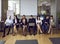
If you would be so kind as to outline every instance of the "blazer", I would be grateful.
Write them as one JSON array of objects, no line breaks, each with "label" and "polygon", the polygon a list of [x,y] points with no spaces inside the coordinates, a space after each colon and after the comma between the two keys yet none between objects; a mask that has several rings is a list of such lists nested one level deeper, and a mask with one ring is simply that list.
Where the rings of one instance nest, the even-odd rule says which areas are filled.
[{"label": "blazer", "polygon": [[29,19],[28,23],[36,23],[36,19],[34,18],[30,19]]},{"label": "blazer", "polygon": [[[36,23],[36,19],[34,18],[31,19],[31,17],[28,22],[28,30],[30,30],[30,28],[33,28],[33,30],[37,30]],[[34,23],[34,26],[29,26],[29,23]]]},{"label": "blazer", "polygon": [[21,20],[22,25],[27,25],[27,19],[25,18],[25,23],[23,23],[24,18],[23,20],[22,18]]},{"label": "blazer", "polygon": [[[29,23],[35,23],[35,27],[36,25],[36,19],[34,18],[30,19],[29,18],[28,24],[29,26]],[[31,26],[30,25],[30,27],[31,27]]]},{"label": "blazer", "polygon": [[44,19],[43,21],[43,25],[46,24],[45,22],[47,22],[47,24],[51,25],[50,24],[50,20],[48,19]]}]

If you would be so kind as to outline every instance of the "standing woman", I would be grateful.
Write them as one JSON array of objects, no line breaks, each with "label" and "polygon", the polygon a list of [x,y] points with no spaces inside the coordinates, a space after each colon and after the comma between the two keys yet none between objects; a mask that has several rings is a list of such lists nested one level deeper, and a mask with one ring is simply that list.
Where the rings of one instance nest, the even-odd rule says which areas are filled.
[{"label": "standing woman", "polygon": [[37,28],[37,35],[39,32],[42,33],[41,27],[42,23],[42,21],[38,15],[36,20]]},{"label": "standing woman", "polygon": [[23,35],[26,36],[26,32],[27,24],[27,20],[25,16],[26,15],[23,15],[21,21],[21,23],[23,31]]}]

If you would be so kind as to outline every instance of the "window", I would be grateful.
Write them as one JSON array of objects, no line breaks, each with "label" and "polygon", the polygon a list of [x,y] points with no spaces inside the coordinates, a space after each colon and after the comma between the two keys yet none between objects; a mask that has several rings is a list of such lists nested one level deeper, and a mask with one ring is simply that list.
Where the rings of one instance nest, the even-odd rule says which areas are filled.
[{"label": "window", "polygon": [[15,0],[9,0],[8,3],[8,10],[13,10],[17,16],[19,13],[19,1],[15,1],[17,0],[13,1]]}]

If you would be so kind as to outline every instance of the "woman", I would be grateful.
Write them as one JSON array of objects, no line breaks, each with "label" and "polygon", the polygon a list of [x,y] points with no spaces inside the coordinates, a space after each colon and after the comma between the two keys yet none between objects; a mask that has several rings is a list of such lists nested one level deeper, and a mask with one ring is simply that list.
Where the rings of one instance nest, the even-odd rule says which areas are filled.
[{"label": "woman", "polygon": [[16,33],[17,33],[19,26],[19,20],[15,14],[13,21],[14,25],[14,36],[15,34]]},{"label": "woman", "polygon": [[50,30],[52,34],[52,29],[54,25],[54,23],[53,16],[50,16],[50,27],[48,33],[50,33]]},{"label": "woman", "polygon": [[38,15],[36,20],[37,28],[37,33],[39,33],[39,31],[42,33],[41,27],[42,23],[42,21]]},{"label": "woman", "polygon": [[23,29],[23,35],[27,36],[26,35],[26,31],[27,25],[27,20],[25,16],[26,15],[23,15],[21,20],[21,24]]}]

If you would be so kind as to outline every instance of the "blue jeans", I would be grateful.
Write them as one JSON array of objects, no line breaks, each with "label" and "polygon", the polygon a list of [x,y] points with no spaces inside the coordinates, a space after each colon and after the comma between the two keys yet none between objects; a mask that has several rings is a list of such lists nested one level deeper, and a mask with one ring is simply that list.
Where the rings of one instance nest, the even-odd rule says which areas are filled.
[{"label": "blue jeans", "polygon": [[47,33],[49,29],[49,25],[44,24],[43,26],[42,24],[42,29],[43,33]]}]

